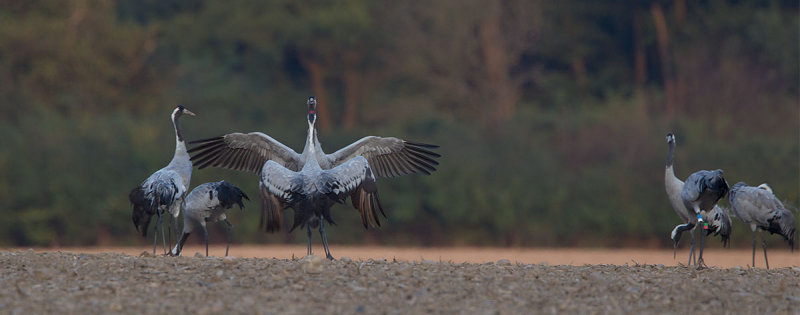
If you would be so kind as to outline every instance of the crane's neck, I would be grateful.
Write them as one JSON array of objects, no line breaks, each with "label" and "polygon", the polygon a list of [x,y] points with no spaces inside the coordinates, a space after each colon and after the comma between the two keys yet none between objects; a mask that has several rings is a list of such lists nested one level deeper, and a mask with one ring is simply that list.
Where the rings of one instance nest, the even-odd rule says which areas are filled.
[{"label": "crane's neck", "polygon": [[309,127],[306,141],[303,153],[303,155],[310,154],[311,156],[318,157],[321,155],[325,155],[317,138],[317,133],[314,122],[309,121]]},{"label": "crane's neck", "polygon": [[176,138],[176,146],[175,153],[173,159],[170,164],[172,165],[177,164],[188,164],[191,168],[191,162],[190,162],[185,143],[181,130],[179,120],[180,115],[174,113],[172,116],[173,125],[175,130]]},{"label": "crane's neck", "polygon": [[671,168],[673,165],[674,154],[675,146],[675,142],[673,141],[674,142],[669,142],[668,145],[669,146],[668,153],[666,161],[666,166],[667,168]]},{"label": "crane's neck", "polygon": [[680,198],[680,191],[682,188],[684,183],[676,177],[674,172],[673,161],[675,146],[675,142],[669,142],[669,150],[668,152],[665,170],[665,183],[666,191],[670,199],[671,203],[673,203],[673,207],[677,207],[682,208]]},{"label": "crane's neck", "polygon": [[666,160],[665,179],[669,180],[670,178],[674,178],[674,179],[679,181],[675,175],[674,170],[673,164],[675,147],[675,142],[673,141],[668,143],[669,146],[667,158]]},{"label": "crane's neck", "polygon": [[318,143],[316,130],[313,122],[309,121],[308,124],[309,128],[307,134],[306,144],[305,145],[304,152],[314,153],[315,150]]},{"label": "crane's neck", "polygon": [[304,149],[302,154],[302,158],[305,163],[303,167],[305,169],[320,169],[321,167],[319,163],[320,157],[324,156],[324,153],[317,138],[317,133],[313,122],[309,121],[309,128],[307,137]]}]

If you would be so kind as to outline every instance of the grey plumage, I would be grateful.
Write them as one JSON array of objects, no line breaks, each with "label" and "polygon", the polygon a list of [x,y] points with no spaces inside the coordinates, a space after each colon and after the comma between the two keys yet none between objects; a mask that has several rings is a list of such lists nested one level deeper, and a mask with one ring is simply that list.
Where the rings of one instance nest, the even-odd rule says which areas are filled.
[{"label": "grey plumage", "polygon": [[[191,176],[192,163],[189,158],[180,128],[179,119],[183,114],[195,115],[182,105],[178,105],[172,112],[171,117],[176,136],[176,148],[172,159],[168,165],[154,173],[139,185],[133,188],[129,194],[129,199],[133,206],[132,220],[137,230],[146,236],[146,231],[153,215],[158,217],[154,230],[154,254],[158,230],[161,226],[162,239],[166,253],[166,241],[163,229],[163,214],[167,212],[171,214],[174,221],[179,216],[182,204],[188,188]],[[177,222],[175,228],[177,233]]]},{"label": "grey plumage", "polygon": [[[705,224],[709,223],[702,218],[703,211],[707,212],[713,210],[717,202],[728,192],[729,187],[723,176],[722,170],[717,170],[711,171],[701,170],[690,175],[686,180],[680,194],[682,202],[687,209],[691,209],[697,217],[698,225],[702,226],[706,229]],[[704,243],[705,237],[700,237],[700,244],[699,255],[696,263],[701,266],[704,265],[703,257]],[[693,229],[692,233],[695,233]]]},{"label": "grey plumage", "polygon": [[685,206],[698,212],[698,210],[709,211],[713,208],[720,199],[727,194],[729,187],[723,176],[723,171],[718,169],[713,171],[701,170],[690,175],[685,182],[684,186],[681,191],[681,197]]},{"label": "grey plumage", "polygon": [[[796,229],[796,222],[794,216],[773,193],[769,185],[763,184],[758,187],[749,186],[743,182],[738,182],[732,187],[728,198],[731,205],[733,213],[743,222],[750,225],[753,235],[753,251],[752,262],[755,267],[756,230],[762,230],[783,236],[788,242],[792,251],[794,246],[794,240]],[[765,259],[765,263],[768,269],[768,263],[766,249],[766,243],[762,233],[762,243]]]},{"label": "grey plumage", "polygon": [[180,239],[171,252],[172,255],[180,255],[183,247],[189,235],[198,227],[202,229],[206,248],[206,256],[208,256],[208,240],[207,223],[212,223],[221,221],[225,223],[227,228],[227,243],[225,256],[228,256],[229,250],[231,233],[233,226],[227,218],[226,211],[236,205],[243,210],[244,206],[243,200],[249,200],[248,196],[239,188],[223,180],[219,182],[212,182],[201,184],[191,191],[185,198],[184,221],[183,231]]},{"label": "grey plumage", "polygon": [[732,232],[732,221],[729,212],[726,208],[716,205],[704,218],[704,222],[709,222],[710,227],[707,231],[706,235],[710,235],[713,231],[714,236],[719,235],[724,247],[728,247],[730,236]]},{"label": "grey plumage", "polygon": [[207,139],[192,141],[196,146],[191,149],[192,159],[200,169],[211,166],[251,172],[261,175],[259,183],[262,209],[261,225],[271,232],[278,231],[283,221],[282,216],[283,209],[290,207],[295,210],[294,222],[290,231],[299,226],[307,225],[309,255],[311,252],[311,227],[319,227],[327,257],[331,258],[324,230],[324,223],[335,224],[330,214],[331,205],[344,202],[347,197],[351,198],[353,205],[360,213],[364,227],[380,226],[378,212],[386,216],[379,201],[376,183],[376,177],[393,177],[408,174],[429,174],[436,170],[438,154],[429,150],[439,146],[410,142],[397,138],[368,136],[332,154],[324,153],[318,140],[315,127],[316,117],[316,99],[310,97],[307,102],[308,108],[308,134],[303,152],[299,154],[263,133],[234,133]]},{"label": "grey plumage", "polygon": [[[675,226],[671,233],[671,237],[675,250],[683,231],[692,230],[697,226],[697,217],[693,210],[687,208],[681,196],[681,192],[685,183],[675,176],[673,163],[676,140],[674,134],[670,133],[666,136],[669,148],[665,171],[665,187],[670,203],[675,211],[685,223]],[[712,210],[701,214],[704,222],[709,222],[709,227],[702,236],[713,235],[719,235],[723,243],[723,247],[727,246],[730,237],[732,224],[730,217],[724,209],[717,205],[715,205]],[[694,233],[692,233],[689,261],[690,265],[694,254]]]}]

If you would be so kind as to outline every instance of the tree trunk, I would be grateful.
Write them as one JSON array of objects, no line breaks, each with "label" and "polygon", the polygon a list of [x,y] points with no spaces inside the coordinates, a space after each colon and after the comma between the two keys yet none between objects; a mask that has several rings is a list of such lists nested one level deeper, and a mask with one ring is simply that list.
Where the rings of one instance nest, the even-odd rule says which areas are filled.
[{"label": "tree trunk", "polygon": [[361,91],[360,81],[358,70],[356,65],[359,59],[356,53],[351,51],[346,53],[344,57],[345,67],[343,72],[344,98],[345,108],[342,122],[344,130],[351,130],[357,125],[358,109],[358,100],[360,99]]},{"label": "tree trunk", "polygon": [[[676,89],[675,94],[677,110],[679,112],[684,112],[686,103],[686,99],[687,89],[684,77],[681,75],[679,66],[676,69]],[[686,19],[687,12],[686,1],[684,0],[674,0],[675,12],[676,23],[679,27],[683,24]],[[676,57],[676,66],[679,61]]]},{"label": "tree trunk", "polygon": [[328,110],[328,105],[330,101],[327,96],[325,88],[324,81],[327,70],[322,63],[309,57],[302,55],[300,55],[299,59],[308,72],[310,77],[312,93],[317,100],[317,118],[318,128],[322,131],[330,130],[331,126],[330,114]]},{"label": "tree trunk", "polygon": [[76,42],[78,37],[80,24],[86,19],[88,10],[86,0],[80,0],[74,2],[74,6],[69,18],[67,33],[70,42]]},{"label": "tree trunk", "polygon": [[96,232],[95,231],[96,239],[96,245],[102,247],[108,246],[112,245],[112,237],[111,232],[108,226],[99,226],[95,228]]},{"label": "tree trunk", "polygon": [[635,10],[633,18],[634,42],[635,51],[634,54],[634,62],[635,84],[637,89],[641,91],[646,83],[647,81],[647,74],[646,53],[643,38],[643,33],[642,12],[639,10]]},{"label": "tree trunk", "polygon": [[676,23],[681,24],[685,21],[687,13],[686,1],[684,0],[674,0],[674,4]]},{"label": "tree trunk", "polygon": [[677,107],[675,77],[672,65],[671,55],[669,48],[669,37],[666,19],[662,7],[656,3],[651,6],[651,12],[656,30],[657,40],[664,84],[665,109],[668,114],[675,114]]},{"label": "tree trunk", "polygon": [[582,88],[586,86],[586,80],[587,74],[586,67],[585,58],[581,57],[574,57],[571,62],[571,66],[573,71],[577,85]]},{"label": "tree trunk", "polygon": [[490,89],[489,94],[495,103],[494,114],[487,116],[494,118],[498,122],[504,121],[514,115],[516,110],[516,104],[519,97],[519,93],[509,77],[509,54],[502,40],[503,36],[500,28],[501,14],[499,8],[494,8],[495,13],[481,24],[479,28],[479,36],[480,44],[484,59]]}]

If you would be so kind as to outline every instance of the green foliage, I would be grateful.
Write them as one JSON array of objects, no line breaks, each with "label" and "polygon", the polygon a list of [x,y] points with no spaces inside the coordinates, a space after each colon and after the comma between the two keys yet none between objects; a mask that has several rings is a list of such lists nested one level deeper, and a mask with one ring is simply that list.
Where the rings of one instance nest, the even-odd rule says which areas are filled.
[{"label": "green foliage", "polygon": [[[456,3],[415,1],[116,1],[73,0],[10,3],[0,9],[0,132],[0,246],[54,245],[144,244],[131,225],[128,191],[170,160],[175,145],[168,113],[180,103],[199,115],[183,119],[184,132],[190,140],[234,132],[262,131],[300,151],[305,134],[304,99],[313,91],[309,61],[324,67],[320,79],[329,94],[330,129],[319,134],[328,153],[367,135],[383,135],[442,145],[439,170],[432,175],[378,180],[382,201],[389,217],[381,229],[365,231],[351,206],[335,206],[331,242],[379,244],[549,246],[669,246],[668,232],[680,222],[668,203],[662,181],[667,131],[677,134],[676,173],[682,178],[699,169],[724,169],[729,182],[768,183],[794,209],[800,201],[800,126],[797,3],[784,2],[687,1],[687,16],[680,18],[674,1],[646,1],[626,6],[604,1],[469,1]],[[225,179],[242,188],[251,198],[244,211],[230,210],[236,242],[305,242],[305,233],[269,235],[256,229],[259,212],[256,175],[219,169],[194,170],[192,185]],[[663,6],[669,37],[670,64],[663,66],[651,7]],[[679,104],[673,111],[666,109],[668,80],[675,80]],[[733,244],[749,244],[749,229],[735,220]],[[345,111],[355,109],[355,127],[348,127]],[[211,229],[213,240],[223,240],[221,229]],[[636,54],[645,56],[637,66]]]}]

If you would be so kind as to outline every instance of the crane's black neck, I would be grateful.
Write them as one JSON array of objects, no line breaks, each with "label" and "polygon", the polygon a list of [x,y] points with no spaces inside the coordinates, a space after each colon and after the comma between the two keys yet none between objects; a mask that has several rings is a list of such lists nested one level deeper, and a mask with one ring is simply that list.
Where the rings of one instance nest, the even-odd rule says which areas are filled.
[{"label": "crane's black neck", "polygon": [[179,121],[180,114],[176,114],[172,116],[173,123],[178,141],[182,142],[184,141],[183,139]]},{"label": "crane's black neck", "polygon": [[669,148],[667,157],[666,162],[666,167],[670,167],[673,166],[673,162],[675,146],[675,142],[669,142]]}]

